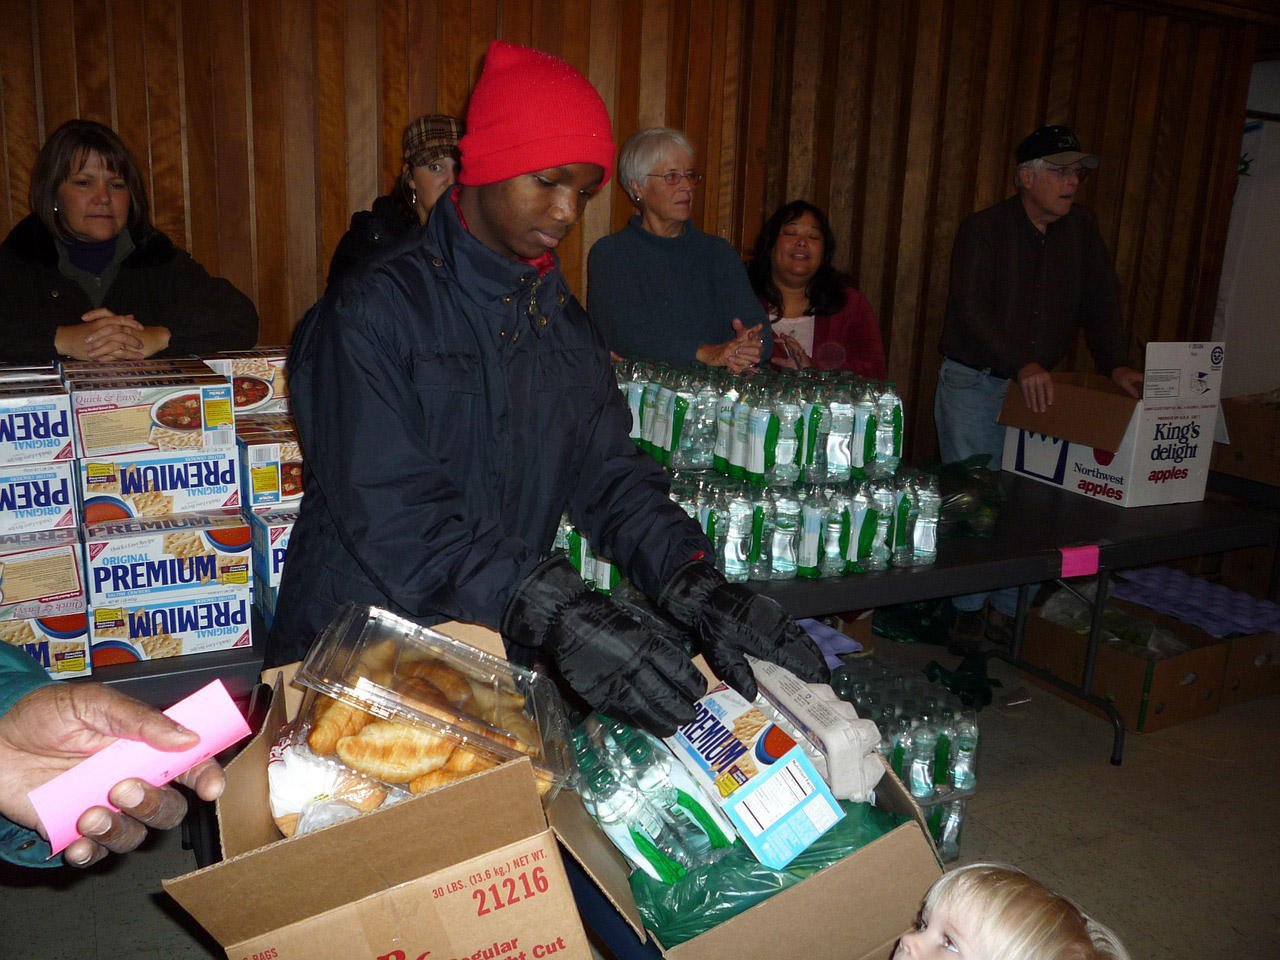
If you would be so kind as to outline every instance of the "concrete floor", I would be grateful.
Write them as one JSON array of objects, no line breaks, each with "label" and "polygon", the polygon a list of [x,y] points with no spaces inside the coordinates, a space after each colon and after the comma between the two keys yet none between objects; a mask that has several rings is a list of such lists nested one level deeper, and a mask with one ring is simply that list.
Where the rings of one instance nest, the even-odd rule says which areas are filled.
[{"label": "concrete floor", "polygon": [[[961,839],[961,862],[995,859],[1014,863],[1071,897],[1119,933],[1136,959],[1185,960],[1280,957],[1280,837],[1273,814],[1280,796],[1280,699],[1273,698],[1227,708],[1217,715],[1148,735],[1130,735],[1122,767],[1109,766],[1110,726],[1032,686],[1031,702],[1018,706],[995,705],[981,713],[980,780]],[[160,881],[195,867],[175,832],[155,839],[144,849],[84,873],[0,870],[0,958],[7,960],[177,960],[224,956],[161,890]],[[919,665],[934,657],[954,665],[938,648],[883,644],[880,656]],[[1003,695],[1023,682],[1003,664],[993,664],[992,674],[1004,680]],[[245,891],[248,896],[270,895],[268,891]]]}]

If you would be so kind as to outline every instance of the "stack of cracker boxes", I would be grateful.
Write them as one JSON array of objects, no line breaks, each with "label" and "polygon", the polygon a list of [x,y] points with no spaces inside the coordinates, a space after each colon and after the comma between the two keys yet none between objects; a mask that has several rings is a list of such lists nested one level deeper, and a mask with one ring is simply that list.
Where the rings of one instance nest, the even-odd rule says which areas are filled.
[{"label": "stack of cracker boxes", "polygon": [[240,475],[242,510],[251,530],[254,602],[265,625],[269,628],[273,620],[285,556],[302,494],[303,465],[301,448],[289,410],[285,364],[286,352],[283,348],[263,348],[249,351],[229,352],[206,358],[206,363],[233,383],[237,402],[236,440]]},{"label": "stack of cracker boxes", "polygon": [[90,673],[89,641],[86,626],[86,596],[78,529],[79,512],[75,492],[75,461],[69,395],[52,366],[0,368],[0,639],[26,650],[54,676],[65,679]]},{"label": "stack of cracker boxes", "polygon": [[[0,636],[27,649],[56,677],[88,675],[94,667],[250,646],[255,584],[271,612],[292,519],[301,491],[301,456],[288,416],[283,347],[195,358],[93,363],[66,360],[61,367],[0,367]],[[257,439],[266,433],[278,439],[274,484]],[[250,441],[238,443],[239,429]]]}]

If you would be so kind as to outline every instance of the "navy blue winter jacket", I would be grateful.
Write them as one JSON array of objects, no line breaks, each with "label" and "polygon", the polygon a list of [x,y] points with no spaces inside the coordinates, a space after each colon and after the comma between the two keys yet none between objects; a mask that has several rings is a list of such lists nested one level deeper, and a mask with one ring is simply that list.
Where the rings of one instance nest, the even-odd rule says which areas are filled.
[{"label": "navy blue winter jacket", "polygon": [[268,663],[284,663],[304,655],[316,634],[347,599],[379,605],[426,625],[451,618],[497,627],[513,591],[549,551],[562,512],[641,590],[655,597],[675,569],[711,548],[695,522],[668,499],[668,483],[660,468],[629,440],[630,414],[616,386],[605,347],[557,268],[545,273],[486,248],[464,229],[451,192],[440,199],[427,225],[386,257],[332,286],[300,325],[290,356],[290,387],[308,475],[300,515],[292,534],[267,654]]}]

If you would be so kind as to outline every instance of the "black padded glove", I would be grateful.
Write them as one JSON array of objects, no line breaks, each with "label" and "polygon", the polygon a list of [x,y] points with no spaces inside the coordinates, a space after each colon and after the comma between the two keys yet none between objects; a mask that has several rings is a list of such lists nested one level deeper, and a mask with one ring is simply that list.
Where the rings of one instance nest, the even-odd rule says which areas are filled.
[{"label": "black padded glove", "polygon": [[683,565],[669,580],[659,598],[659,605],[678,621],[692,626],[702,651],[713,671],[748,700],[754,700],[758,686],[744,654],[775,663],[808,682],[828,682],[830,675],[823,655],[814,642],[775,600],[757,594],[741,584],[730,583],[709,563],[699,560]]},{"label": "black padded glove", "polygon": [[504,614],[500,632],[511,644],[547,650],[567,683],[593,707],[610,716],[665,737],[694,718],[694,702],[706,691],[706,680],[679,646],[647,629],[604,596],[588,589],[568,560],[560,555],[542,563],[517,589]]}]

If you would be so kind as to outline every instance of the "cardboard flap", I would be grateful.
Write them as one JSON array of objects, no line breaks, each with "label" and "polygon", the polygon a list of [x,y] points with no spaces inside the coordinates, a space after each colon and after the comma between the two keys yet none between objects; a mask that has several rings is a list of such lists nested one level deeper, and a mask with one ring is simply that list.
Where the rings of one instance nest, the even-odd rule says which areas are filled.
[{"label": "cardboard flap", "polygon": [[226,766],[226,787],[215,805],[215,810],[223,857],[234,857],[280,839],[280,833],[263,798],[268,759],[276,733],[286,722],[289,716],[285,694],[285,680],[277,676],[272,684],[272,700],[262,726],[253,738]]},{"label": "cardboard flap", "polygon": [[600,830],[585,809],[577,793],[564,789],[547,809],[547,816],[553,831],[569,853],[596,884],[643,942],[647,937],[643,922],[631,892],[629,881],[630,868],[619,852]]},{"label": "cardboard flap", "polygon": [[1115,453],[1119,449],[1139,401],[1121,392],[1102,377],[1080,374],[1053,374],[1055,400],[1044,413],[1035,413],[1025,405],[1021,391],[1012,380],[997,423],[1063,439],[1086,446]]},{"label": "cardboard flap", "polygon": [[[279,841],[264,849],[252,851],[163,884],[167,892],[225,947],[361,899],[547,830],[530,762],[523,758],[422,796],[307,835]],[[250,769],[235,777],[228,768],[228,793],[234,781],[248,781],[265,790],[265,758],[260,772]],[[263,742],[269,747],[274,727],[264,726]],[[500,811],[492,808],[492,796],[505,798]],[[247,896],[248,891],[261,891],[265,896]]]}]

